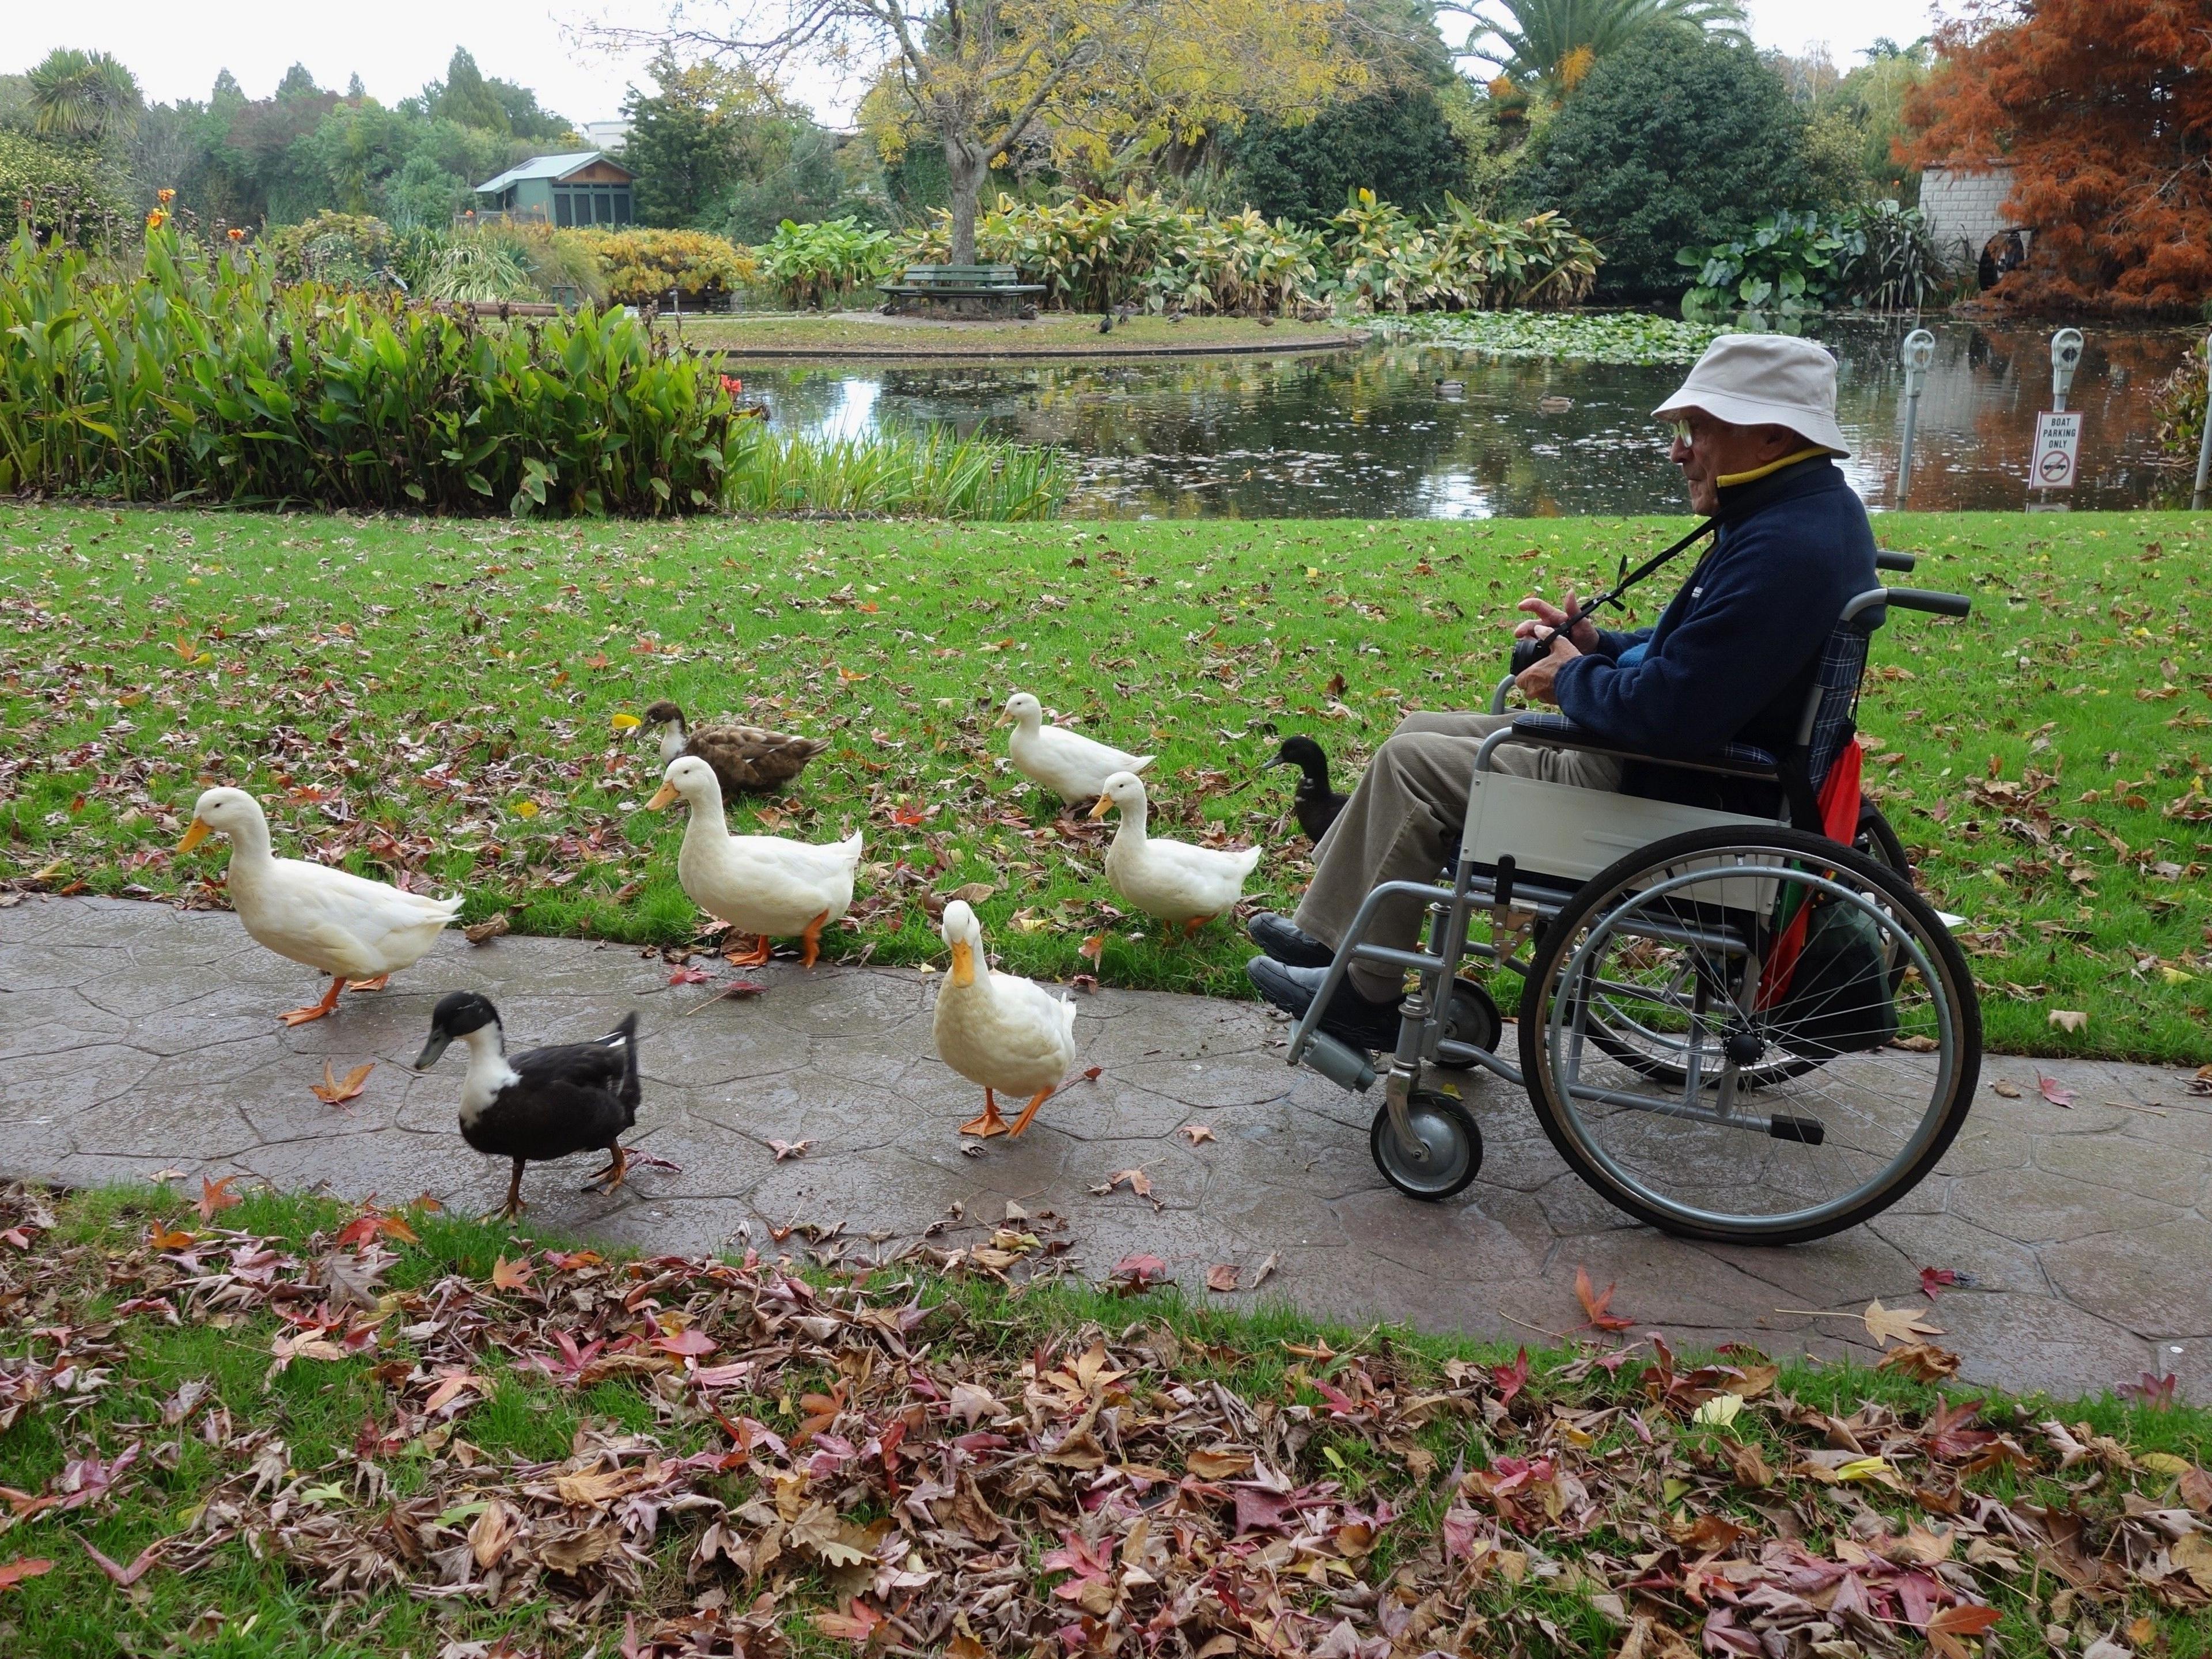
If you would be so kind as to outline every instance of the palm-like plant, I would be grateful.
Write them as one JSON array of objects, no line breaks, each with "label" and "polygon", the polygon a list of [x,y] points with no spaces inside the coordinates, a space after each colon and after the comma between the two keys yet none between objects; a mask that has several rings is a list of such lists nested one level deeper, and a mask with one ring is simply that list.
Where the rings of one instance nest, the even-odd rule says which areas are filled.
[{"label": "palm-like plant", "polygon": [[57,47],[27,75],[33,131],[40,135],[91,143],[130,135],[144,105],[136,77],[121,61],[107,52]]},{"label": "palm-like plant", "polygon": [[1465,15],[1475,23],[1462,54],[1498,63],[1505,76],[1523,86],[1540,82],[1559,91],[1570,91],[1593,64],[1654,26],[1686,25],[1738,42],[1748,42],[1742,0],[1466,0],[1462,4],[1446,0],[1437,9]]}]

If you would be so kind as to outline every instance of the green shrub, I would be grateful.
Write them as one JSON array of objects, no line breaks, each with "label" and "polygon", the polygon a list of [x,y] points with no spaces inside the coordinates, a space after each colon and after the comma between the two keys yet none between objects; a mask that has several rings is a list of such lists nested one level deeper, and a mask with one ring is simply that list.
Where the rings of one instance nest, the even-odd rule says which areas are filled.
[{"label": "green shrub", "polygon": [[[1137,192],[1121,202],[1081,197],[1054,204],[1019,202],[1005,194],[977,221],[978,258],[1015,265],[1025,279],[1044,284],[1047,305],[1092,312],[1139,301],[1152,309],[1250,314],[1292,313],[1340,295],[1360,309],[1383,312],[1502,305],[1534,307],[1571,303],[1586,294],[1597,265],[1596,250],[1556,215],[1545,213],[1516,226],[1487,221],[1450,196],[1434,221],[1419,220],[1364,190],[1322,230],[1305,230],[1282,220],[1267,222],[1255,209],[1220,218]],[[945,260],[949,249],[949,216],[940,213],[933,224],[909,236],[903,251],[908,263]]]},{"label": "green shrub", "polygon": [[1841,223],[1849,244],[1843,280],[1851,304],[1876,311],[1917,310],[1946,289],[1953,276],[1920,210],[1891,199],[1860,204],[1844,211]]},{"label": "green shrub", "polygon": [[1308,226],[1325,223],[1353,191],[1366,187],[1380,197],[1417,210],[1436,210],[1452,190],[1465,189],[1470,166],[1469,148],[1431,87],[1395,84],[1323,111],[1297,125],[1286,125],[1265,116],[1253,117],[1222,145],[1243,197],[1264,214]]},{"label": "green shrub", "polygon": [[635,228],[591,229],[553,233],[555,245],[586,251],[596,264],[598,289],[614,304],[644,305],[654,302],[675,289],[689,301],[705,301],[756,281],[759,265],[750,250],[699,231]]},{"label": "green shrub", "polygon": [[275,263],[275,276],[283,283],[315,283],[335,288],[368,289],[388,287],[395,248],[393,230],[386,222],[373,216],[325,210],[302,222],[271,228],[262,245]]},{"label": "green shrub", "polygon": [[856,216],[848,216],[803,225],[786,218],[772,238],[758,249],[759,270],[793,308],[825,307],[830,301],[874,282],[896,265],[898,249],[889,233],[863,228]]},{"label": "green shrub", "polygon": [[1361,308],[1379,312],[1540,308],[1575,303],[1589,292],[1599,264],[1596,248],[1553,213],[1540,214],[1516,226],[1488,220],[1448,194],[1444,211],[1425,226],[1363,190],[1332,222],[1340,233],[1332,250],[1341,264],[1340,288]]},{"label": "green shrub", "polygon": [[1916,310],[1948,277],[1942,260],[1920,212],[1890,201],[1856,207],[1838,215],[1783,212],[1759,222],[1745,238],[1679,250],[1676,263],[1698,273],[1681,302],[1684,316],[1705,316],[1741,307],[1774,310],[1785,316],[1848,307],[1883,310]]},{"label": "green shrub", "polygon": [[1674,262],[1677,249],[1742,237],[1757,221],[1779,210],[1821,199],[1805,159],[1802,113],[1792,105],[1778,77],[1749,52],[1686,29],[1657,27],[1605,56],[1532,139],[1515,186],[1533,207],[1557,209],[1603,251],[1605,264],[1597,288],[1606,295],[1677,295],[1688,285],[1690,273]]},{"label": "green shrub", "polygon": [[140,218],[125,184],[94,155],[77,147],[40,140],[0,126],[0,212],[10,227],[24,221],[23,203],[30,204],[28,222],[43,235],[57,234],[87,246],[108,246],[136,230]]},{"label": "green shrub", "polygon": [[521,250],[514,242],[476,231],[443,239],[443,245],[430,252],[418,276],[409,283],[413,297],[421,300],[454,302],[542,301],[546,298]]},{"label": "green shrub", "polygon": [[1698,266],[1698,282],[1685,295],[1681,304],[1686,317],[1739,305],[1755,309],[1772,309],[1784,315],[1827,308],[1843,295],[1842,271],[1847,246],[1833,225],[1824,226],[1819,214],[1784,211],[1759,222],[1746,238],[1718,243],[1708,249],[1684,248],[1676,255],[1678,264]]},{"label": "green shrub", "polygon": [[2154,390],[2153,408],[2156,419],[2155,441],[2162,453],[2193,463],[2198,454],[2207,416],[2208,377],[2206,362],[2194,352]]},{"label": "green shrub", "polygon": [[[1046,306],[1097,312],[1145,297],[1148,285],[1164,263],[1176,263],[1181,247],[1197,252],[1192,240],[1205,216],[1136,190],[1122,199],[1077,196],[1054,204],[1020,201],[1002,192],[994,206],[978,215],[975,250],[980,261],[1014,264],[1025,280],[1044,285]],[[927,225],[908,237],[899,264],[943,263],[950,256],[950,214],[939,209]]]},{"label": "green shrub", "polygon": [[0,488],[129,499],[456,513],[663,514],[715,507],[741,422],[717,374],[702,362],[667,354],[637,320],[610,311],[509,327],[316,283],[279,284],[270,263],[251,253],[214,259],[165,229],[147,236],[144,276],[129,283],[96,281],[84,255],[16,237],[0,267]]}]

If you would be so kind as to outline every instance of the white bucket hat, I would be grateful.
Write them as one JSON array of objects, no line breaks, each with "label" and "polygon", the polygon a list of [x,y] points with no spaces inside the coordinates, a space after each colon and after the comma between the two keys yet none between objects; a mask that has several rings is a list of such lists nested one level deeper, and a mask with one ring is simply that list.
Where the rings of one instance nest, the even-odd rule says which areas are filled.
[{"label": "white bucket hat", "polygon": [[1788,428],[1811,443],[1844,457],[1850,453],[1836,418],[1837,365],[1826,349],[1806,338],[1772,334],[1722,334],[1713,340],[1678,391],[1653,413],[1659,419],[1676,419],[1695,408],[1720,421],[1747,426],[1772,424]]}]

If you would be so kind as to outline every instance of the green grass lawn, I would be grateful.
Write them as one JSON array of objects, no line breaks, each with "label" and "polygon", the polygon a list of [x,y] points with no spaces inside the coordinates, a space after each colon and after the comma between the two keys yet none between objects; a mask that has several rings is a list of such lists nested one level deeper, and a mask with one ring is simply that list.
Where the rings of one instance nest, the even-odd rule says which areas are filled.
[{"label": "green grass lawn", "polygon": [[1856,1575],[1868,1622],[1917,1654],[1930,1609],[1948,1607],[1948,1654],[2039,1652],[2052,1625],[2081,1645],[2118,1630],[2132,1652],[2198,1659],[2212,1650],[2212,1548],[2171,1517],[2212,1507],[2212,1413],[2181,1403],[2021,1400],[1850,1366],[1672,1354],[1648,1340],[1528,1352],[1382,1328],[1328,1328],[1262,1304],[1249,1312],[1020,1274],[1044,1249],[1034,1234],[961,1231],[928,1259],[842,1278],[781,1262],[611,1256],[415,1207],[380,1215],[313,1199],[136,1188],[61,1195],[0,1186],[0,1652],[48,1659],[185,1653],[219,1658],[491,1652],[671,1659],[685,1651],[807,1656],[905,1649],[958,1656],[1048,1651],[1057,1632],[1150,1628],[1183,1651],[1305,1652],[1343,1618],[1363,1639],[1395,1626],[1403,1651],[1689,1655],[1711,1619],[1744,1639],[1787,1571]]},{"label": "green grass lawn", "polygon": [[[1310,848],[1286,822],[1288,779],[1254,770],[1283,734],[1317,734],[1349,777],[1406,709],[1481,707],[1502,665],[1505,623],[1523,592],[1595,580],[1680,532],[1677,521],[1056,523],[1022,526],[731,521],[540,524],[210,514],[0,507],[0,873],[107,893],[173,896],[220,872],[221,851],[171,858],[198,790],[216,781],[248,787],[269,805],[281,852],[311,848],[362,870],[467,891],[470,921],[505,911],[518,930],[678,944],[700,921],[674,877],[681,814],[646,814],[658,758],[613,723],[658,699],[834,738],[787,801],[738,805],[733,823],[824,840],[862,827],[869,843],[855,913],[824,946],[848,959],[917,963],[941,952],[921,896],[986,883],[985,928],[1012,969],[1060,978],[1093,969],[1079,948],[1100,932],[1109,982],[1244,995],[1243,939],[1225,924],[1176,946],[1113,910],[1100,866],[1105,826],[1068,824],[1006,767],[997,710],[1018,689],[1126,748],[1154,750],[1155,828],[1266,844],[1249,902],[1287,907],[1304,885]],[[2208,529],[2185,514],[1884,516],[1883,542],[1925,554],[1917,583],[1972,592],[1977,613],[1962,623],[1902,614],[1879,636],[1862,725],[1873,745],[1868,774],[1942,905],[1964,915],[1993,1048],[2203,1062],[2212,982],[2204,866],[2212,860],[2212,800],[2204,793],[2212,671],[2201,634]],[[2053,1011],[2086,1012],[2085,1030],[2058,1030]]]},{"label": "green grass lawn", "polygon": [[[1027,321],[960,322],[881,319],[833,313],[756,313],[684,319],[681,336],[692,347],[805,355],[827,349],[896,355],[904,352],[958,352],[987,357],[1009,351],[1088,355],[1239,347],[1280,350],[1347,343],[1347,331],[1325,324],[1264,324],[1246,318],[1194,317],[1174,323],[1161,316],[1138,316],[1116,324],[1109,335],[1098,333],[1098,314],[1053,312]],[[674,334],[678,325],[664,317],[662,332]]]}]

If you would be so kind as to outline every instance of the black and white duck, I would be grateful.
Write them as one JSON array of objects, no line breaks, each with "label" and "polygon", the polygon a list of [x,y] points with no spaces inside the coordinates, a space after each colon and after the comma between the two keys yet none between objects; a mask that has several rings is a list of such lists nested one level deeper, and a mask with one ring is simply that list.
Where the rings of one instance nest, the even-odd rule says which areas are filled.
[{"label": "black and white duck", "polygon": [[1302,775],[1294,792],[1293,810],[1303,831],[1317,844],[1345,806],[1349,797],[1334,791],[1330,784],[1327,757],[1316,741],[1306,736],[1292,736],[1283,742],[1276,756],[1263,764],[1263,769],[1284,765],[1298,767]]},{"label": "black and white duck", "polygon": [[430,1034],[414,1066],[418,1072],[430,1069],[452,1042],[461,1041],[470,1052],[462,1086],[459,1123],[465,1140],[481,1153],[512,1159],[513,1173],[501,1219],[512,1220],[525,1209],[519,1192],[526,1163],[556,1160],[587,1150],[605,1150],[611,1161],[591,1180],[606,1193],[623,1184],[630,1156],[618,1137],[634,1125],[641,1095],[636,1054],[636,1014],[628,1013],[611,1033],[594,1042],[541,1048],[509,1057],[505,1051],[502,1024],[495,1006],[479,993],[455,992],[442,997],[434,1009]]}]

